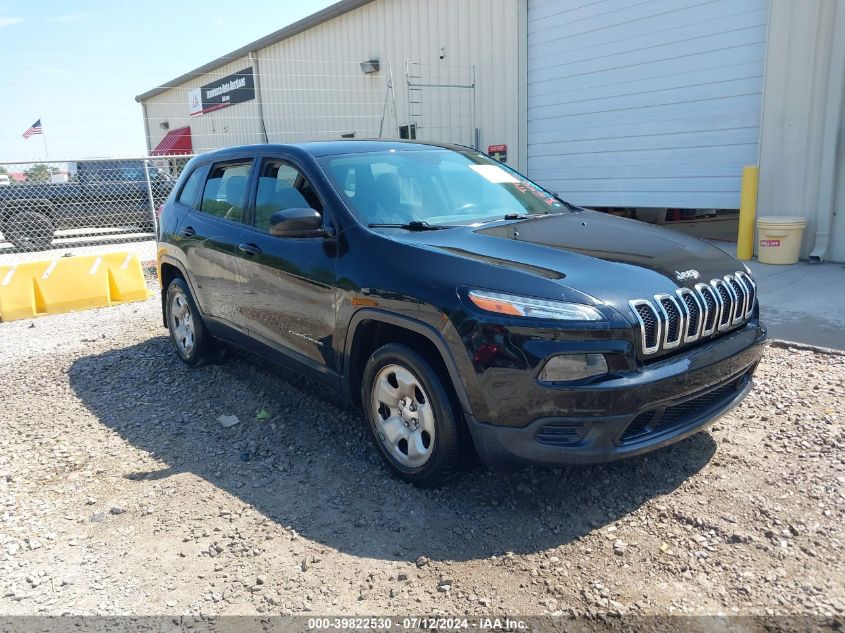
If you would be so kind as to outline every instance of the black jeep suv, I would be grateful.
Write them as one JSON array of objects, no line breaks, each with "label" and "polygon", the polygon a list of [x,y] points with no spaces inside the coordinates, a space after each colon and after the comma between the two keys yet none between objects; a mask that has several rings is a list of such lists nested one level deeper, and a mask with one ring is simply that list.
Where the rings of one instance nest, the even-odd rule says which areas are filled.
[{"label": "black jeep suv", "polygon": [[360,404],[380,455],[401,477],[421,485],[437,485],[459,473],[473,450],[490,465],[528,462],[554,464],[599,462],[639,454],[688,437],[738,404],[750,389],[766,335],[758,317],[757,288],[745,266],[712,245],[664,229],[579,208],[564,201],[482,153],[467,148],[402,142],[341,141],[229,148],[200,156],[189,162],[160,216],[158,258],[164,320],[180,358],[192,366],[217,358],[220,342],[241,347],[301,370]]}]

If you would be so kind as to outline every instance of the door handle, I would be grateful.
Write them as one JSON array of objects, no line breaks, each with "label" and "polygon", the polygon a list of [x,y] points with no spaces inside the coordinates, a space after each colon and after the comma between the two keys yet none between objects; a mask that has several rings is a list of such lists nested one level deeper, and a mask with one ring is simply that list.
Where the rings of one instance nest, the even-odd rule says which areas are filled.
[{"label": "door handle", "polygon": [[180,236],[188,238],[192,237],[196,235],[196,230],[191,226],[187,226],[182,228],[177,232]]},{"label": "door handle", "polygon": [[241,243],[238,247],[240,251],[248,255],[258,255],[262,253],[262,249],[254,243]]}]

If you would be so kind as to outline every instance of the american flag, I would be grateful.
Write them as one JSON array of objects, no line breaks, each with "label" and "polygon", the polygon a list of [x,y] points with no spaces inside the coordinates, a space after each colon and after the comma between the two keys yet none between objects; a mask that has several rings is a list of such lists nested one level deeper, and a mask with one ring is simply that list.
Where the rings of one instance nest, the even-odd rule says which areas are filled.
[{"label": "american flag", "polygon": [[28,139],[30,136],[43,133],[41,121],[40,119],[37,119],[22,135],[24,139]]}]

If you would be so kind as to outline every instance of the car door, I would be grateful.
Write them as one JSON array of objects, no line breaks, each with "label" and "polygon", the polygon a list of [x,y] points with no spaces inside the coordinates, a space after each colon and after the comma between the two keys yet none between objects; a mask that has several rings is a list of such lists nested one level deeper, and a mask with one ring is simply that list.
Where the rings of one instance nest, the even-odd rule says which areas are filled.
[{"label": "car door", "polygon": [[291,160],[283,157],[264,157],[257,167],[251,225],[245,229],[240,243],[239,264],[244,280],[243,311],[250,337],[307,365],[321,373],[334,370],[332,339],[335,325],[335,276],[336,242],[333,236],[307,237],[279,237],[270,234],[270,219],[275,212],[295,208],[313,208],[323,214],[323,224],[328,230],[333,224],[320,195],[312,186],[304,171]]},{"label": "car door", "polygon": [[253,163],[252,159],[235,159],[210,165],[202,187],[202,193],[180,222],[176,232],[176,239],[185,255],[187,271],[196,300],[202,312],[210,321],[209,325],[214,331],[215,321],[245,333],[245,323],[241,313],[242,281],[236,255],[245,226],[247,196]]}]

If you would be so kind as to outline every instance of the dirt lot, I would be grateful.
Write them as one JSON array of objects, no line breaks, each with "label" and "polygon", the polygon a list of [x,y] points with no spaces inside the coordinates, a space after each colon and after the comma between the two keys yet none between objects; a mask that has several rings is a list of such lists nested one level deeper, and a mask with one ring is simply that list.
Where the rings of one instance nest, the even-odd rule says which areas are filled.
[{"label": "dirt lot", "polygon": [[[845,611],[845,556],[842,549],[845,508],[845,357],[769,348],[755,388],[742,407],[705,433],[649,456],[600,467],[494,473],[477,468],[443,490],[421,491],[397,481],[380,465],[354,409],[337,400],[325,400],[320,387],[247,356],[235,355],[227,364],[190,371],[170,351],[155,298],[145,303],[0,325],[0,614],[389,614],[393,613],[462,614],[626,613],[825,614],[841,617]],[[237,414],[241,423],[224,429],[217,417]]]}]

